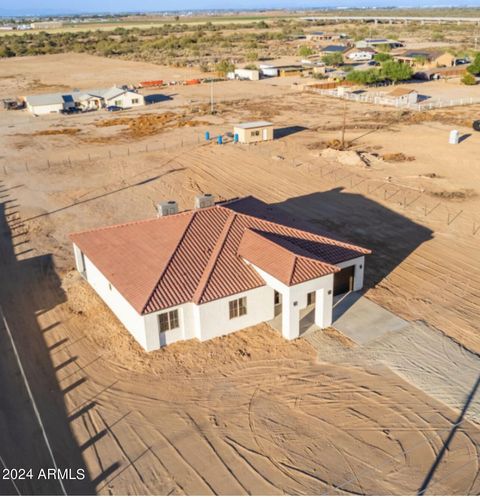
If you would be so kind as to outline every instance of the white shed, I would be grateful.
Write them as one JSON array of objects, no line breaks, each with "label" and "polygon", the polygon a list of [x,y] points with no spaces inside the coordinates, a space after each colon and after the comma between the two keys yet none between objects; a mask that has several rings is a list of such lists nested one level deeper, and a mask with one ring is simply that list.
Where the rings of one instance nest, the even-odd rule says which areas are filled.
[{"label": "white shed", "polygon": [[25,97],[26,108],[34,115],[44,115],[52,113],[56,113],[73,108],[75,107],[75,103],[71,94],[53,93],[55,94],[48,94],[28,96]]},{"label": "white shed", "polygon": [[238,138],[238,143],[253,143],[263,141],[273,140],[274,134],[273,123],[265,121],[257,121],[253,122],[247,122],[234,125],[234,133]]}]

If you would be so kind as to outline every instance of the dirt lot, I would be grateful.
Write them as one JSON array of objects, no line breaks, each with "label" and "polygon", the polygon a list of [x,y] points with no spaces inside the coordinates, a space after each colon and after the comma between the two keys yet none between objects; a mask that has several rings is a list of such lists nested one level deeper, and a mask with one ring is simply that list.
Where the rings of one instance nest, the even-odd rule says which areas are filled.
[{"label": "dirt lot", "polygon": [[[0,112],[1,175],[0,192],[2,281],[0,301],[19,348],[55,450],[62,464],[85,465],[90,478],[86,483],[70,482],[67,490],[105,494],[174,493],[216,494],[343,493],[410,494],[427,487],[426,493],[479,494],[480,433],[477,401],[470,401],[480,350],[478,323],[480,300],[479,202],[480,174],[476,167],[480,137],[473,134],[456,147],[447,145],[448,130],[478,113],[478,108],[453,109],[416,116],[362,104],[348,104],[347,142],[353,142],[347,154],[327,149],[328,142],[339,137],[344,103],[313,95],[302,95],[285,86],[236,82],[219,96],[216,116],[209,116],[199,103],[187,102],[208,89],[183,89],[183,96],[123,116],[135,118],[169,111],[177,115],[170,123],[192,118],[202,122],[194,127],[157,127],[142,137],[129,135],[127,126],[94,126],[107,116],[93,113],[85,116],[32,118],[23,113]],[[251,194],[374,250],[366,266],[367,296],[410,321],[423,321],[414,334],[365,348],[354,348],[332,332],[322,334],[314,347],[303,338],[288,344],[266,324],[206,343],[180,343],[151,354],[143,353],[74,270],[67,234],[71,231],[152,216],[156,201],[175,197],[182,208],[191,208],[195,193],[210,192],[222,198]],[[8,407],[0,415],[2,457],[10,464],[25,463],[26,445],[35,464],[43,464],[47,456],[38,431],[22,429],[29,419],[16,419],[16,412],[28,412],[28,400],[21,394],[2,397]],[[277,127],[277,140],[255,146],[205,144],[203,133],[232,131],[232,122],[259,118],[271,119]],[[18,380],[14,361],[7,360],[0,372],[4,385]],[[414,160],[386,161],[381,156],[400,153]],[[81,130],[62,134],[38,133],[61,128]],[[398,349],[409,362],[399,360]],[[31,491],[28,481],[20,490]]]}]

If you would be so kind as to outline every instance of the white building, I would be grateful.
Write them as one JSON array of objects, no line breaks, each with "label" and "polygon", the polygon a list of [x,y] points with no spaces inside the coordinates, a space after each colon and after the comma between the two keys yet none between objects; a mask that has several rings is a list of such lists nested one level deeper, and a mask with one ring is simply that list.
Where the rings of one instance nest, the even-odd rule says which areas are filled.
[{"label": "white building", "polygon": [[29,96],[25,97],[26,108],[34,115],[42,115],[61,112],[61,111],[75,108],[75,102],[71,94],[65,94],[57,93],[55,94],[46,94]]},{"label": "white building", "polygon": [[33,115],[42,115],[75,109],[76,108],[83,111],[88,110],[94,110],[111,106],[116,106],[124,109],[138,106],[145,105],[144,96],[136,92],[123,88],[113,87],[106,89],[89,90],[81,91],[74,91],[63,93],[44,94],[25,97],[26,107]]},{"label": "white building", "polygon": [[[77,269],[139,343],[148,351],[182,340],[196,338],[204,341],[270,320],[281,312],[282,334],[287,340],[299,337],[300,310],[315,301],[315,323],[322,328],[332,323],[332,304],[334,295],[362,289],[365,257],[370,251],[296,226],[269,206],[251,196],[214,205],[211,196],[201,198],[197,204],[205,207],[152,219],[72,234]],[[176,203],[170,203],[167,209],[160,212],[171,212]]]},{"label": "white building", "polygon": [[272,140],[274,139],[274,132],[273,123],[266,121],[255,121],[251,122],[241,123],[234,125],[234,134],[237,138],[239,143],[244,143],[246,144]]},{"label": "white building", "polygon": [[231,79],[231,80],[235,79],[246,80],[256,81],[260,79],[260,71],[255,69],[236,69],[234,70],[236,71],[227,73],[227,79]]},{"label": "white building", "polygon": [[368,47],[364,48],[353,48],[345,53],[345,58],[351,61],[358,62],[363,62],[372,60],[376,52],[374,49]]}]

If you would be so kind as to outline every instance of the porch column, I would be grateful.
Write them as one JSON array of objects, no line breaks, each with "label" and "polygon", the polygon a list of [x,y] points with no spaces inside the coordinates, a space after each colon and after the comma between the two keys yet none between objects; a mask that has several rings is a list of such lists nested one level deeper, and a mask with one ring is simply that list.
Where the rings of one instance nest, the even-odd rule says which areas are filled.
[{"label": "porch column", "polygon": [[298,337],[300,333],[300,322],[299,303],[295,300],[288,294],[282,294],[282,334],[284,338],[290,340],[294,339]]},{"label": "porch column", "polygon": [[315,302],[315,323],[318,327],[322,328],[326,328],[332,324],[333,291],[333,288],[326,288],[324,289],[320,289],[316,291]]}]

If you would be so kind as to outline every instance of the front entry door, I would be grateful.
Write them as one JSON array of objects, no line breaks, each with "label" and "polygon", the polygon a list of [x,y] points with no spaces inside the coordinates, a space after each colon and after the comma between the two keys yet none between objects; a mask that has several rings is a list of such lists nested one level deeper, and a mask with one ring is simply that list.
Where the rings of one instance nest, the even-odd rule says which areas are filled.
[{"label": "front entry door", "polygon": [[351,266],[341,270],[340,272],[334,274],[334,296],[341,295],[349,292],[353,290],[354,274],[355,270],[355,266]]}]

